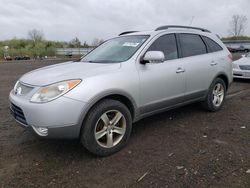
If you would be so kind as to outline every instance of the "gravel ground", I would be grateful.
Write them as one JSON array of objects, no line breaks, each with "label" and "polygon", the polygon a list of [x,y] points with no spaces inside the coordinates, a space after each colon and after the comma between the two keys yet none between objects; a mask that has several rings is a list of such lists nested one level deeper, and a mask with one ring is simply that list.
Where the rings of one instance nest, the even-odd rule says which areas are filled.
[{"label": "gravel ground", "polygon": [[199,104],[194,104],[147,118],[140,121],[134,125],[131,137],[127,146],[117,154],[104,158],[99,158],[90,154],[81,146],[77,140],[70,141],[62,140],[40,140],[18,125],[9,114],[8,103],[8,94],[17,79],[25,72],[50,64],[50,62],[40,62],[34,63],[21,62],[17,63],[0,63],[0,187],[226,187],[250,187],[250,176],[247,172],[250,168],[250,81],[235,80],[230,89],[228,97],[221,111],[214,113],[203,111]]}]

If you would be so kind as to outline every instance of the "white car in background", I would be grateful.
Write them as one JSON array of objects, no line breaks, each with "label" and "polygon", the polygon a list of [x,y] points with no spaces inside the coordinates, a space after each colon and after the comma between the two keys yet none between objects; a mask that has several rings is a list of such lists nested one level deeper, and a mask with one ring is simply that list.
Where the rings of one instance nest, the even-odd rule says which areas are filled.
[{"label": "white car in background", "polygon": [[242,58],[238,60],[233,62],[233,77],[235,78],[239,78],[250,79],[250,53],[246,53],[248,54],[242,56]]}]

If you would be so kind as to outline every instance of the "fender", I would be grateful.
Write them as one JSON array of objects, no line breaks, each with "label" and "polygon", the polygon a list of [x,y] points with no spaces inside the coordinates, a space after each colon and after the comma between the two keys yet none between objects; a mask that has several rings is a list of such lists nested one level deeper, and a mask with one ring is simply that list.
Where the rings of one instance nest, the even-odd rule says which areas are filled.
[{"label": "fender", "polygon": [[216,73],[216,75],[213,79],[210,84],[211,85],[215,78],[220,77],[223,79],[226,79],[226,84],[225,82],[227,89],[228,89],[232,82],[233,81],[230,82],[229,78],[225,72],[220,71],[217,75]]},{"label": "fender", "polygon": [[[93,97],[90,101],[91,102],[86,103],[86,105],[82,111],[81,116],[78,122],[79,128],[80,129],[87,114],[92,107],[98,102],[103,99],[113,95],[120,95],[128,99],[132,105],[133,107],[133,111],[134,111],[132,115],[134,118],[133,117],[133,122],[138,119],[139,115],[139,111],[136,103],[132,96],[126,92],[121,90],[106,90]],[[79,132],[80,134],[80,131]]]}]

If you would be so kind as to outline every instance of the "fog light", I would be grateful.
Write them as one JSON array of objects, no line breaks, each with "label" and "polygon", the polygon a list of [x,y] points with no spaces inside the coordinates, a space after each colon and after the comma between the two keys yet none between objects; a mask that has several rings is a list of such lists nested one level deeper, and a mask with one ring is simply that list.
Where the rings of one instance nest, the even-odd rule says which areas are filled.
[{"label": "fog light", "polygon": [[36,127],[32,126],[33,130],[40,136],[47,136],[48,134],[48,128],[42,127]]}]

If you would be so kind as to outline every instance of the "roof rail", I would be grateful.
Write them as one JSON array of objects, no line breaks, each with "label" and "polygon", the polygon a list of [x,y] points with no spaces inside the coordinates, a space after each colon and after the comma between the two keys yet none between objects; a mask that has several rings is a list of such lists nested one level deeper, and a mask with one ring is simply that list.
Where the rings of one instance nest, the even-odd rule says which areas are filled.
[{"label": "roof rail", "polygon": [[131,33],[139,32],[137,31],[126,31],[121,33],[120,32],[119,36]]},{"label": "roof rail", "polygon": [[161,30],[165,30],[171,28],[177,28],[192,29],[199,30],[205,32],[209,32],[210,33],[212,32],[208,30],[203,28],[195,27],[187,26],[173,25],[165,25],[167,26],[162,26],[155,29],[155,31]]}]

